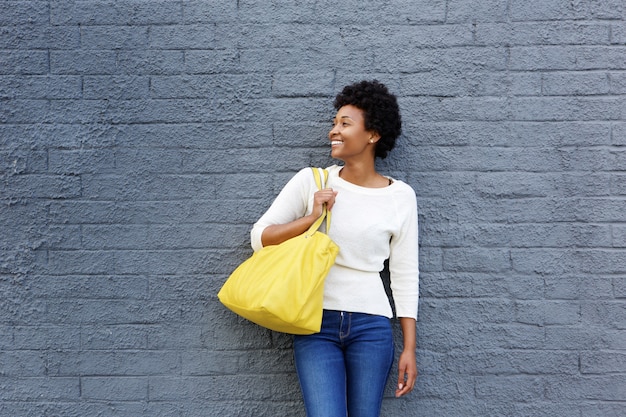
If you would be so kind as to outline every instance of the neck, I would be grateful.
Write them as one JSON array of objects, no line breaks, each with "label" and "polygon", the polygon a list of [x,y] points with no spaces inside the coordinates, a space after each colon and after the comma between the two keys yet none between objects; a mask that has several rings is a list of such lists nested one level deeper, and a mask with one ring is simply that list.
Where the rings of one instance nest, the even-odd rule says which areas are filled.
[{"label": "neck", "polygon": [[380,174],[376,172],[374,161],[372,158],[371,162],[359,161],[361,162],[348,162],[344,161],[345,163],[339,174],[341,178],[353,184],[365,187],[377,188],[388,185],[388,180],[384,179]]}]

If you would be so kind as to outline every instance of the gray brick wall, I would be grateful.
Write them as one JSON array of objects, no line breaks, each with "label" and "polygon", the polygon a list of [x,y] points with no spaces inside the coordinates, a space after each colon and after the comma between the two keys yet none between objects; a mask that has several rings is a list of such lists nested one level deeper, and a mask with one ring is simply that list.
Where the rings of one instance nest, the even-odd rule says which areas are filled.
[{"label": "gray brick wall", "polygon": [[232,269],[250,254],[248,230],[290,176],[303,166],[331,164],[325,139],[332,113],[331,99],[344,84],[365,78],[382,80],[400,97],[405,129],[397,150],[378,168],[413,185],[420,209],[421,299],[418,333],[419,380],[414,394],[395,400],[389,385],[383,416],[470,417],[502,416],[607,417],[626,415],[626,9],[623,0],[566,1],[562,0],[390,0],[382,1],[210,0],[0,1],[0,416],[304,416],[287,336],[266,331],[237,318],[220,305],[215,294]]}]

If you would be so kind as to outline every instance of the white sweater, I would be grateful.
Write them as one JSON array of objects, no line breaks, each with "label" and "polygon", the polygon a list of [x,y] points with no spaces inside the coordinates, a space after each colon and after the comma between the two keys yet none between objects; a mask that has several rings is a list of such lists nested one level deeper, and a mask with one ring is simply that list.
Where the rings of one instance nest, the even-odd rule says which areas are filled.
[{"label": "white sweater", "polygon": [[[417,318],[418,296],[418,240],[417,207],[415,193],[409,185],[395,179],[390,186],[382,188],[368,188],[355,185],[340,178],[338,174],[342,167],[335,165],[328,168],[329,174],[327,186],[338,192],[332,213],[329,236],[340,248],[338,256],[325,281],[324,309],[366,313],[392,317],[392,311],[380,275],[385,260],[389,259],[391,286],[397,317]],[[307,168],[298,172],[285,186],[266,213],[261,217],[251,230],[252,248],[256,251],[262,248],[261,236],[266,226],[291,222],[312,212],[313,194],[317,189],[311,169]]]}]

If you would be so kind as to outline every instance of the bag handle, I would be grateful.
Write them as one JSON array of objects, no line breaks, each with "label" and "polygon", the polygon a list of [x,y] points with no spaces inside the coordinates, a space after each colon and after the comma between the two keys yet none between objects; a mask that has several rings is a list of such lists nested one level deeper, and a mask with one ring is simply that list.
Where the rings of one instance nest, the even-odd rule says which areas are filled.
[{"label": "bag handle", "polygon": [[[326,204],[323,204],[323,210],[322,215],[311,225],[306,234],[307,236],[311,235],[318,230],[325,218],[326,220],[326,233],[328,233],[330,229],[331,213],[327,209]],[[328,176],[328,171],[325,169],[317,168],[313,167],[312,169],[314,177],[318,190],[322,190],[327,182]],[[324,176],[323,182],[321,177],[320,170],[323,172]]]}]

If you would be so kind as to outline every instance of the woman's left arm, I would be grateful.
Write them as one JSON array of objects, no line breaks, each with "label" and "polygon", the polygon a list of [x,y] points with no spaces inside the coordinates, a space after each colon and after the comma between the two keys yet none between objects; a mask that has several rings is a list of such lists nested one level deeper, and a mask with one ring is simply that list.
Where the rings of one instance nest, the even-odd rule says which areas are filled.
[{"label": "woman's left arm", "polygon": [[400,321],[403,337],[403,349],[398,362],[398,385],[394,396],[399,397],[412,391],[414,387],[418,373],[416,361],[416,320],[412,318],[401,317]]}]

